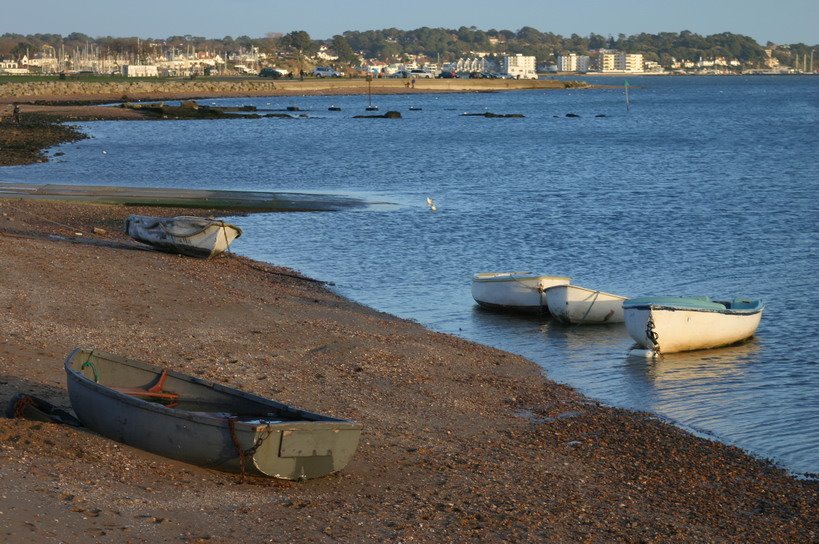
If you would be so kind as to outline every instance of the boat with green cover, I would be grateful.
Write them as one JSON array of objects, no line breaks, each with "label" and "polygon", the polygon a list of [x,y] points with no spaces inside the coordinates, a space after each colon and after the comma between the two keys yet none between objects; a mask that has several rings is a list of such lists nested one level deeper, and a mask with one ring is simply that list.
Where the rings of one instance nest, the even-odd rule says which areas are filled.
[{"label": "boat with green cover", "polygon": [[293,480],[315,478],[341,470],[348,464],[358,445],[362,424],[306,411],[255,395],[170,370],[95,350],[77,348],[69,354],[64,363],[70,400],[77,417],[89,429],[114,440],[161,455],[209,468]]},{"label": "boat with green cover", "polygon": [[713,348],[734,344],[753,336],[759,325],[765,305],[759,300],[741,297],[723,301],[714,301],[706,296],[686,297],[664,296],[630,298],[623,303],[624,319],[628,333],[638,344],[654,355]]}]

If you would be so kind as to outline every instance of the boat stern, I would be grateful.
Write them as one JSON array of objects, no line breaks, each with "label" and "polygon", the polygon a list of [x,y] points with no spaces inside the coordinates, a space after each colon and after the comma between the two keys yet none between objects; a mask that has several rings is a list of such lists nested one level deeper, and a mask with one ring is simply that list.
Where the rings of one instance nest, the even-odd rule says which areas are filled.
[{"label": "boat stern", "polygon": [[259,445],[253,453],[252,462],[255,469],[265,475],[281,479],[294,480],[304,480],[324,476],[341,470],[347,466],[358,447],[362,427],[360,423],[343,421],[338,423],[328,422],[324,428],[309,428],[296,426],[271,426],[259,428],[256,433],[255,443]]}]

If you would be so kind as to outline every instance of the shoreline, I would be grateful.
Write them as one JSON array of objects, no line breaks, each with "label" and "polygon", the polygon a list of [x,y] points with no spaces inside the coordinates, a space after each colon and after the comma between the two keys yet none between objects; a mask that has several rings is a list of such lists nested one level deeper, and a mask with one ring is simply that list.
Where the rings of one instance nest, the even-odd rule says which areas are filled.
[{"label": "shoreline", "polygon": [[108,186],[11,183],[0,182],[0,198],[24,200],[40,200],[89,204],[125,205],[132,206],[219,210],[223,212],[302,212],[335,211],[346,209],[361,208],[376,204],[388,204],[383,202],[368,202],[356,198],[337,195],[287,192],[209,190]]},{"label": "shoreline", "polygon": [[[256,478],[242,484],[236,476],[185,465],[123,446],[101,437],[50,424],[0,418],[0,472],[9,484],[0,504],[8,538],[57,533],[70,540],[95,535],[102,541],[230,541],[257,542],[275,528],[281,540],[522,541],[812,541],[819,529],[819,482],[799,479],[734,447],[695,436],[647,414],[606,407],[546,378],[538,365],[521,357],[444,334],[349,301],[290,270],[237,257],[203,261],[143,250],[120,232],[123,217],[143,210],[138,207],[0,198],[0,261],[7,272],[7,288],[0,295],[8,321],[0,348],[2,405],[17,391],[29,392],[68,409],[60,362],[75,345],[86,345],[149,361],[165,361],[176,369],[275,399],[361,421],[366,426],[353,463],[336,475],[299,484]],[[180,209],[158,209],[166,216]],[[246,523],[259,517],[267,523]]]},{"label": "shoreline", "polygon": [[[0,166],[22,165],[48,161],[43,150],[63,143],[83,139],[88,136],[67,123],[85,121],[118,120],[166,120],[160,116],[135,108],[112,107],[99,105],[126,102],[152,102],[194,100],[213,98],[242,98],[264,96],[321,96],[405,94],[508,92],[518,90],[563,90],[569,88],[587,88],[584,83],[550,80],[453,80],[427,79],[417,81],[415,88],[406,88],[407,80],[391,79],[374,80],[370,87],[364,79],[267,81],[256,78],[245,78],[233,81],[177,80],[166,82],[147,81],[110,83],[54,80],[50,81],[0,84],[0,144]],[[20,103],[21,123],[17,125],[11,123],[11,107],[12,103]],[[220,118],[242,117],[232,113],[221,113]],[[204,121],[211,117],[204,115],[199,118]],[[186,113],[183,118],[192,118]]]}]

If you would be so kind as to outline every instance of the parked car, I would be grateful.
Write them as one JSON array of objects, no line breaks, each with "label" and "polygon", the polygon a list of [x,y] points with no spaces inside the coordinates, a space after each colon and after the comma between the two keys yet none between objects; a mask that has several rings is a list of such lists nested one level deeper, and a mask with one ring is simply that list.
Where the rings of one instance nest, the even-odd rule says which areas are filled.
[{"label": "parked car", "polygon": [[282,73],[274,68],[264,68],[258,73],[259,77],[270,77],[276,79],[282,77]]},{"label": "parked car", "polygon": [[410,71],[409,77],[418,78],[428,78],[430,79],[434,77],[432,73],[422,69],[414,69]]},{"label": "parked car", "polygon": [[396,78],[408,78],[410,75],[409,71],[401,70],[397,72],[396,72],[389,77]]},{"label": "parked car", "polygon": [[316,67],[312,73],[315,77],[319,78],[328,77],[342,77],[342,74],[330,67]]},{"label": "parked car", "polygon": [[451,78],[457,78],[459,77],[457,73],[453,71],[443,71],[436,77],[441,78],[446,78],[444,79]]}]

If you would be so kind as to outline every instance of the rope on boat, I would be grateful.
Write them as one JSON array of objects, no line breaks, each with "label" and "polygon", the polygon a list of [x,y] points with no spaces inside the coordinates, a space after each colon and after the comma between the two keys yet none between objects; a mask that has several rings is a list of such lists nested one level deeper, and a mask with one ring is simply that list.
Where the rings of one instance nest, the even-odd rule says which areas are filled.
[{"label": "rope on boat", "polygon": [[594,295],[588,309],[587,309],[585,313],[578,323],[578,325],[582,324],[583,323],[590,312],[600,293],[600,292],[601,291],[597,290]]},{"label": "rope on boat", "polygon": [[16,401],[13,408],[13,412],[14,418],[23,418],[25,409],[27,406],[34,405],[34,401],[33,398],[27,395],[22,395]]},{"label": "rope on boat", "polygon": [[230,241],[228,240],[228,236],[226,228],[226,225],[224,221],[220,220],[220,224],[222,231],[223,234],[225,238],[226,246],[225,253],[231,254]]},{"label": "rope on boat", "polygon": [[237,436],[235,428],[236,416],[232,416],[227,419],[231,440],[235,450],[239,457],[241,475],[243,484],[246,476],[245,465],[245,452],[242,448]]},{"label": "rope on boat", "polygon": [[658,341],[658,335],[655,330],[655,325],[653,319],[649,311],[649,317],[646,324],[646,332],[645,330],[646,337],[652,345],[652,349],[656,355],[661,355],[660,348]]},{"label": "rope on boat", "polygon": [[242,259],[238,261],[248,267],[268,274],[288,277],[297,279],[302,281],[315,283],[330,286],[335,286],[335,283],[311,278],[295,274],[274,271],[258,266],[254,265],[252,260],[246,259]]},{"label": "rope on boat", "polygon": [[99,377],[97,371],[93,362],[92,363],[89,357],[89,360],[88,360],[81,365],[80,370],[82,370],[87,367],[91,367],[93,375],[95,383],[99,383]]},{"label": "rope on boat", "polygon": [[544,303],[543,296],[546,289],[539,285],[536,288],[526,284],[524,280],[513,276],[510,276],[512,280],[522,285],[524,289],[529,289],[538,292],[539,296],[539,304],[541,313],[543,313],[545,308],[547,307],[547,303]]},{"label": "rope on boat", "polygon": [[252,458],[258,449],[272,433],[268,426],[265,433],[257,439],[252,447],[246,450],[242,449],[242,448],[237,435],[235,426],[238,419],[236,415],[230,417],[226,418],[233,446],[239,458],[242,483],[244,483],[246,476],[246,471],[245,467],[246,463],[245,459],[248,457]]},{"label": "rope on boat", "polygon": [[63,227],[78,233],[82,234],[82,231],[79,229],[70,225],[65,224],[54,221],[40,215],[34,213],[15,206],[7,202],[3,206],[8,206],[16,211],[24,213],[46,222],[59,226]]}]

